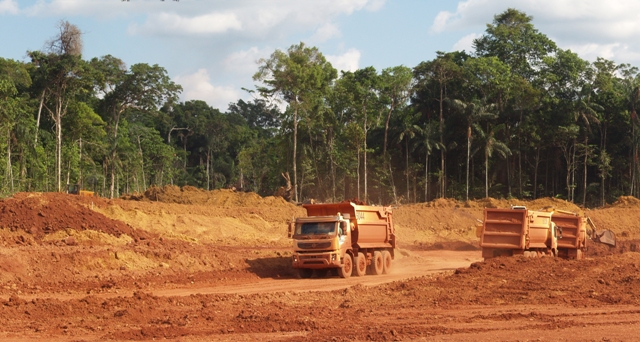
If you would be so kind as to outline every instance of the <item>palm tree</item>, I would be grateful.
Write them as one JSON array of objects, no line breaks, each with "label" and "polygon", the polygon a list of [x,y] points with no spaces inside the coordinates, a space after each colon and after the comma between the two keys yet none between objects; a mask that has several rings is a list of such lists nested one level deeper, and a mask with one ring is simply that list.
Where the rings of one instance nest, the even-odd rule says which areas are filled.
[{"label": "palm tree", "polygon": [[[398,142],[401,142],[404,138],[405,142],[406,160],[406,165],[407,201],[409,201],[410,196],[409,173],[409,140],[415,137],[416,132],[420,131],[420,127],[414,124],[412,119],[413,117],[412,113],[409,113],[403,117],[402,125],[402,129],[403,129],[398,138]],[[394,192],[395,195],[395,189]]]},{"label": "palm tree", "polygon": [[636,108],[640,103],[640,74],[638,74],[638,68],[627,66],[621,70],[623,77],[622,82],[625,95],[625,99],[630,113],[630,118],[632,129],[632,158],[631,162],[632,168],[632,177],[630,189],[630,196],[637,195],[638,188],[637,184],[638,180],[637,170],[638,150],[638,139],[636,131],[636,127],[640,122],[638,117]]},{"label": "palm tree", "polygon": [[434,148],[440,150],[445,148],[444,144],[439,141],[439,134],[438,125],[439,123],[435,121],[431,121],[426,123],[424,128],[417,127],[417,131],[421,134],[422,138],[422,143],[425,149],[425,202],[427,202],[429,198],[428,196],[429,178],[429,157]]},{"label": "palm tree", "polygon": [[472,126],[476,123],[484,119],[489,119],[496,118],[497,114],[493,113],[495,106],[494,104],[484,105],[480,100],[474,100],[470,102],[465,102],[458,99],[451,101],[452,106],[462,114],[467,125],[467,148],[466,171],[466,200],[469,201],[469,171],[470,157],[472,134]]},{"label": "palm tree", "polygon": [[[589,153],[589,147],[588,143],[589,135],[591,132],[591,125],[594,123],[600,126],[600,115],[597,111],[604,111],[603,107],[595,103],[589,102],[589,96],[587,96],[586,101],[581,99],[577,101],[574,113],[574,120],[584,124],[584,147],[583,178],[584,176],[583,185],[583,197],[582,201],[583,207],[586,203],[587,177],[587,168]],[[574,196],[572,193],[571,200]],[[574,187],[572,187],[573,192]]]},{"label": "palm tree", "polygon": [[512,154],[507,145],[497,139],[494,135],[504,129],[505,129],[504,124],[500,124],[492,127],[488,125],[486,133],[479,124],[474,124],[473,127],[478,135],[481,146],[478,147],[484,151],[485,161],[485,197],[488,197],[488,161],[494,152],[496,152],[504,158]]}]

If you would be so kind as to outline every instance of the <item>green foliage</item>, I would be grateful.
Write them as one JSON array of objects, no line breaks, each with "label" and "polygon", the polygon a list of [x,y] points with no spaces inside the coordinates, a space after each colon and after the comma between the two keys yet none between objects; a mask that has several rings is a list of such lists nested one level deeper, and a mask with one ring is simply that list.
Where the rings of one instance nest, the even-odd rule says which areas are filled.
[{"label": "green foliage", "polygon": [[286,183],[281,174],[290,172],[298,201],[304,198],[335,201],[357,197],[381,203],[422,201],[444,196],[456,198],[560,196],[568,200],[581,199],[587,205],[602,205],[620,195],[640,196],[640,74],[637,67],[600,58],[590,64],[571,51],[562,49],[533,26],[533,17],[512,8],[496,15],[482,36],[474,41],[474,51],[437,52],[434,59],[421,62],[413,68],[398,66],[377,70],[371,66],[339,74],[317,48],[299,43],[259,61],[254,78],[257,84],[251,101],[239,99],[225,110],[213,108],[201,100],[177,101],[181,89],[161,66],[142,63],[126,67],[122,60],[110,55],[85,61],[79,53],[67,53],[65,47],[45,52],[29,51],[29,63],[0,58],[0,194],[9,195],[17,191],[56,191],[60,183],[79,183],[108,197],[130,192],[141,192],[152,185],[190,185],[208,189],[232,187],[269,196]]}]

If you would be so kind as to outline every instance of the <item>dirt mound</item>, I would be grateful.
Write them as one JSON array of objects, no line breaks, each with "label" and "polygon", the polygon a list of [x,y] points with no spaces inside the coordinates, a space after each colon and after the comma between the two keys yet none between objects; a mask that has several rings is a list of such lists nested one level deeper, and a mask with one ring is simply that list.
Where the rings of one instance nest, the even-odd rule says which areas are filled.
[{"label": "dirt mound", "polygon": [[446,198],[439,198],[423,204],[425,207],[440,208],[445,208],[460,207],[462,203],[454,199]]},{"label": "dirt mound", "polygon": [[136,200],[183,204],[200,205],[206,205],[226,207],[246,207],[269,206],[278,206],[283,207],[292,205],[280,197],[269,196],[264,198],[253,192],[240,192],[229,189],[220,189],[208,191],[196,188],[192,186],[185,186],[181,188],[176,186],[168,185],[163,187],[151,187],[145,191],[143,195],[137,194],[124,195],[120,198],[127,200]]},{"label": "dirt mound", "polygon": [[26,232],[36,240],[42,240],[44,236],[71,229],[77,231],[91,230],[117,236],[124,234],[134,238],[139,235],[128,225],[120,221],[111,219],[91,209],[94,201],[106,201],[102,199],[78,196],[59,193],[18,193],[11,198],[0,200],[0,228],[4,228],[12,232]]},{"label": "dirt mound", "polygon": [[417,250],[431,250],[429,251],[438,250],[463,251],[476,251],[481,249],[477,243],[472,243],[460,241],[441,241],[443,242],[429,243],[424,244],[422,243],[413,246],[408,249]]},{"label": "dirt mound", "polygon": [[[566,210],[578,213],[581,212],[581,208],[570,202],[555,198],[541,198],[534,200],[506,199],[497,199],[488,197],[490,198],[486,198],[461,202],[455,199],[447,198],[440,198],[424,203],[413,204],[402,206],[405,207],[435,208],[478,208],[482,209],[487,208],[509,208],[513,205],[522,206],[535,210],[550,207],[557,209]],[[640,199],[637,204],[640,206]]]},{"label": "dirt mound", "polygon": [[640,199],[636,198],[632,196],[620,196],[617,201],[611,204],[610,207],[634,208],[640,207]]},{"label": "dirt mound", "polygon": [[589,257],[600,257],[621,254],[628,252],[640,252],[640,240],[623,240],[617,239],[615,247],[604,244],[589,241],[588,244],[586,256]]},{"label": "dirt mound", "polygon": [[561,199],[546,197],[548,198],[540,198],[535,200],[505,199],[486,198],[482,199],[464,202],[464,207],[475,208],[509,208],[513,205],[521,206],[525,206],[530,209],[536,210],[551,207],[556,209],[572,211],[573,212],[579,213],[583,210],[573,203]]}]

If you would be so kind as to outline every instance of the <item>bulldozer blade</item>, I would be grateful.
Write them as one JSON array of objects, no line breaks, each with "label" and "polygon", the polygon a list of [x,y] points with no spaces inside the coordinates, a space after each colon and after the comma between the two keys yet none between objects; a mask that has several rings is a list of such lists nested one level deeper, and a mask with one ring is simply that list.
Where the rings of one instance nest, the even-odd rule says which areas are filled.
[{"label": "bulldozer blade", "polygon": [[615,247],[616,245],[616,237],[614,233],[612,231],[608,230],[602,230],[596,232],[594,241],[608,245]]}]

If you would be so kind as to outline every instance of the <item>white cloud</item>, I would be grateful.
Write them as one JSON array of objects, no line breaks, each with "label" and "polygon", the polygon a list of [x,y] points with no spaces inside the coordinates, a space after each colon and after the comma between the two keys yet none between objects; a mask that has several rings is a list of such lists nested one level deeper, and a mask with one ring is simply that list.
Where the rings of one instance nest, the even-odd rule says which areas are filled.
[{"label": "white cloud", "polygon": [[460,51],[465,50],[466,52],[470,52],[474,51],[473,44],[473,40],[481,36],[478,34],[472,33],[463,37],[459,40],[453,45],[453,50],[456,51]]},{"label": "white cloud", "polygon": [[453,14],[447,11],[443,11],[438,13],[431,28],[430,29],[431,32],[439,33],[445,30],[446,27],[450,18],[451,18]]},{"label": "white cloud", "polygon": [[316,33],[308,41],[313,44],[325,42],[332,38],[337,37],[341,35],[339,28],[335,25],[331,23],[326,23],[316,30]]},{"label": "white cloud", "polygon": [[237,101],[240,97],[239,93],[234,87],[228,86],[214,86],[211,82],[209,72],[205,69],[199,69],[198,71],[192,74],[177,76],[174,80],[176,83],[182,85],[184,90],[181,97],[181,101],[198,100],[202,100],[206,102],[214,108],[218,108],[222,111],[226,111],[229,103]]},{"label": "white cloud", "polygon": [[[249,37],[258,38],[285,32],[299,32],[303,30],[317,30],[318,38],[336,36],[336,28],[326,25],[339,15],[350,15],[359,10],[377,11],[382,8],[386,0],[333,0],[329,3],[316,0],[258,0],[214,1],[185,1],[133,0],[126,2],[114,0],[39,0],[23,11],[30,16],[71,16],[75,15],[102,18],[111,17],[136,18],[130,25],[129,33],[149,35],[165,35],[169,32],[173,35],[204,34],[214,34],[236,30]],[[0,4],[16,4],[15,0],[0,0]]]},{"label": "white cloud", "polygon": [[249,49],[232,53],[224,60],[223,64],[226,70],[237,73],[237,74],[252,75],[257,71],[258,66],[257,61],[261,58],[268,58],[273,51],[273,49],[264,48],[263,50],[256,47],[253,47]]},{"label": "white cloud", "polygon": [[19,6],[15,0],[0,0],[0,14],[9,14],[13,15],[18,14],[19,10]]},{"label": "white cloud", "polygon": [[326,58],[332,65],[335,68],[339,71],[354,71],[358,70],[361,54],[357,49],[349,49],[347,52],[341,55],[331,56],[333,55],[327,55]]},{"label": "white cloud", "polygon": [[383,8],[386,1],[387,0],[371,0],[373,1],[369,1],[365,8],[367,9],[365,10],[371,11],[373,12],[378,11]]},{"label": "white cloud", "polygon": [[234,13],[213,13],[192,17],[186,17],[171,13],[159,13],[150,15],[147,21],[141,26],[133,25],[128,32],[135,33],[156,33],[163,32],[166,34],[210,34],[223,33],[230,30],[238,30],[242,29],[242,25]]}]

